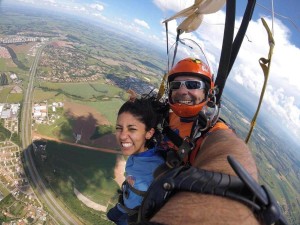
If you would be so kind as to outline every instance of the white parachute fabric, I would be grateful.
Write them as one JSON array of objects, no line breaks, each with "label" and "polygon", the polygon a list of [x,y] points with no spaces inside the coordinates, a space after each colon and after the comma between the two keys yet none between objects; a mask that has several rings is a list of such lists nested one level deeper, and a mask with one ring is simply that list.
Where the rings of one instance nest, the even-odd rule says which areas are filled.
[{"label": "white parachute fabric", "polygon": [[162,22],[166,23],[172,20],[183,17],[188,17],[178,26],[177,30],[179,30],[182,32],[187,32],[185,33],[191,32],[197,29],[201,24],[203,20],[203,14],[209,14],[214,13],[221,9],[224,5],[226,1],[227,0],[195,0],[195,3],[191,6],[177,13],[171,17]]},{"label": "white parachute fabric", "polygon": [[187,33],[191,32],[195,30],[199,27],[203,20],[203,14],[198,14],[194,13],[185,19],[177,28],[178,31],[179,29],[182,33],[183,31]]}]

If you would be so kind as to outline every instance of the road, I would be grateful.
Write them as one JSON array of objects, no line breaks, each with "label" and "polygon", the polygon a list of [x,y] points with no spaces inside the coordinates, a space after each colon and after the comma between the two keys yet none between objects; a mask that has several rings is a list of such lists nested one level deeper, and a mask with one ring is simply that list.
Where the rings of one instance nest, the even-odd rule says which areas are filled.
[{"label": "road", "polygon": [[67,225],[80,225],[81,223],[76,220],[63,208],[57,203],[55,198],[45,185],[38,172],[36,168],[31,154],[32,144],[32,137],[31,133],[32,123],[31,119],[33,94],[34,82],[36,71],[40,57],[43,50],[46,45],[45,44],[39,48],[29,72],[29,80],[28,87],[25,94],[23,104],[21,115],[21,129],[22,147],[24,150],[24,156],[25,164],[28,170],[32,182],[35,187],[36,193],[39,199],[42,200],[45,205],[50,211],[50,212],[57,222],[57,223]]}]

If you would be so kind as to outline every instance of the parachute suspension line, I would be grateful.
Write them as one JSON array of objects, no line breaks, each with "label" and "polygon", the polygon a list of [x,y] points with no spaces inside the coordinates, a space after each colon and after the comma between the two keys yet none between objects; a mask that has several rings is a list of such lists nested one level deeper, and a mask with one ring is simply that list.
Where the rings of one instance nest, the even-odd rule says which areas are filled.
[{"label": "parachute suspension line", "polygon": [[181,33],[182,33],[180,29],[178,29],[177,32],[176,40],[175,44],[174,53],[171,66],[170,68],[172,68],[174,66],[175,60],[177,54],[177,50],[179,41],[179,37]]},{"label": "parachute suspension line", "polygon": [[[159,90],[157,94],[157,100],[160,100],[164,95],[166,90],[165,85],[170,66],[169,57],[168,57],[167,58],[167,70],[164,75],[160,85]],[[168,22],[165,22],[166,36],[167,55],[167,57],[169,54],[169,48],[168,31]]]},{"label": "parachute suspension line", "polygon": [[274,37],[274,7],[273,0],[271,0],[272,10],[272,34]]},{"label": "parachute suspension line", "polygon": [[[169,47],[168,32],[168,22],[165,22],[166,35],[166,39],[167,53],[167,57],[169,54]],[[168,58],[167,61],[167,69],[168,71],[170,67],[169,66],[169,57],[166,58]]]},{"label": "parachute suspension line", "polygon": [[266,88],[270,70],[271,62],[273,51],[273,49],[275,45],[275,42],[272,33],[269,28],[267,24],[263,18],[262,17],[262,22],[268,34],[268,40],[270,48],[269,49],[268,59],[264,58],[260,58],[259,61],[259,62],[264,74],[264,82],[260,97],[258,106],[254,116],[251,122],[250,129],[248,134],[245,140],[246,143],[248,143],[255,125],[256,125],[256,121],[260,108]]},{"label": "parachute suspension line", "polygon": [[226,18],[225,22],[223,40],[221,53],[219,65],[215,85],[216,85],[218,89],[217,98],[217,104],[219,103],[226,80],[228,72],[228,70],[230,59],[232,49],[232,45],[234,30],[235,15],[236,1],[234,0],[228,0],[226,6]]},{"label": "parachute suspension line", "polygon": [[[167,71],[164,76],[160,86],[159,91],[157,95],[157,98],[158,100],[162,98],[165,92],[166,88],[165,89],[165,84],[167,79],[167,75],[170,69],[174,66],[175,60],[177,53],[178,43],[180,39],[179,38],[179,37],[182,32],[179,28],[177,31],[176,41],[175,44],[174,53],[171,66],[170,67],[169,56],[167,61],[168,65]],[[169,55],[168,32],[168,23],[166,20],[165,24],[166,28],[166,32],[167,50],[167,55]]]}]

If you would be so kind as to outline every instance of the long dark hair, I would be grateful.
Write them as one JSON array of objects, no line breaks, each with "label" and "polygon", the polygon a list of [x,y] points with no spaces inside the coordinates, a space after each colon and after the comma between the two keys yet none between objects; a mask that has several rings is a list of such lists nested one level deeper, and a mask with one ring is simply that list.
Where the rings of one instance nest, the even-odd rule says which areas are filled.
[{"label": "long dark hair", "polygon": [[160,139],[160,133],[157,128],[158,122],[158,116],[153,106],[152,101],[154,101],[150,98],[142,97],[143,98],[128,101],[123,104],[119,110],[118,115],[118,116],[123,113],[127,112],[131,114],[138,120],[142,123],[145,124],[146,131],[148,131],[152,128],[154,128],[155,132],[151,139],[147,140],[145,144],[145,147],[149,148],[153,148],[158,142]]}]

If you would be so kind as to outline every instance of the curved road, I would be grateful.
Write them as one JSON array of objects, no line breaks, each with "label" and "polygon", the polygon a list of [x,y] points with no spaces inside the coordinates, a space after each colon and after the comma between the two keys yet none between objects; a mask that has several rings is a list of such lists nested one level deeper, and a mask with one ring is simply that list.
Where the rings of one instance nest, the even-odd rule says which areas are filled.
[{"label": "curved road", "polygon": [[25,94],[24,99],[21,115],[21,129],[22,147],[24,150],[24,160],[32,181],[37,191],[37,195],[40,200],[42,200],[45,205],[52,213],[52,215],[59,224],[70,225],[80,225],[81,223],[75,220],[72,215],[68,215],[70,214],[56,202],[55,198],[45,185],[42,180],[36,168],[33,160],[31,154],[32,145],[31,130],[32,124],[31,119],[32,107],[33,89],[33,85],[37,67],[39,59],[43,50],[46,45],[45,44],[38,49],[36,56],[32,65],[30,69],[29,76],[29,80],[28,87]]}]

